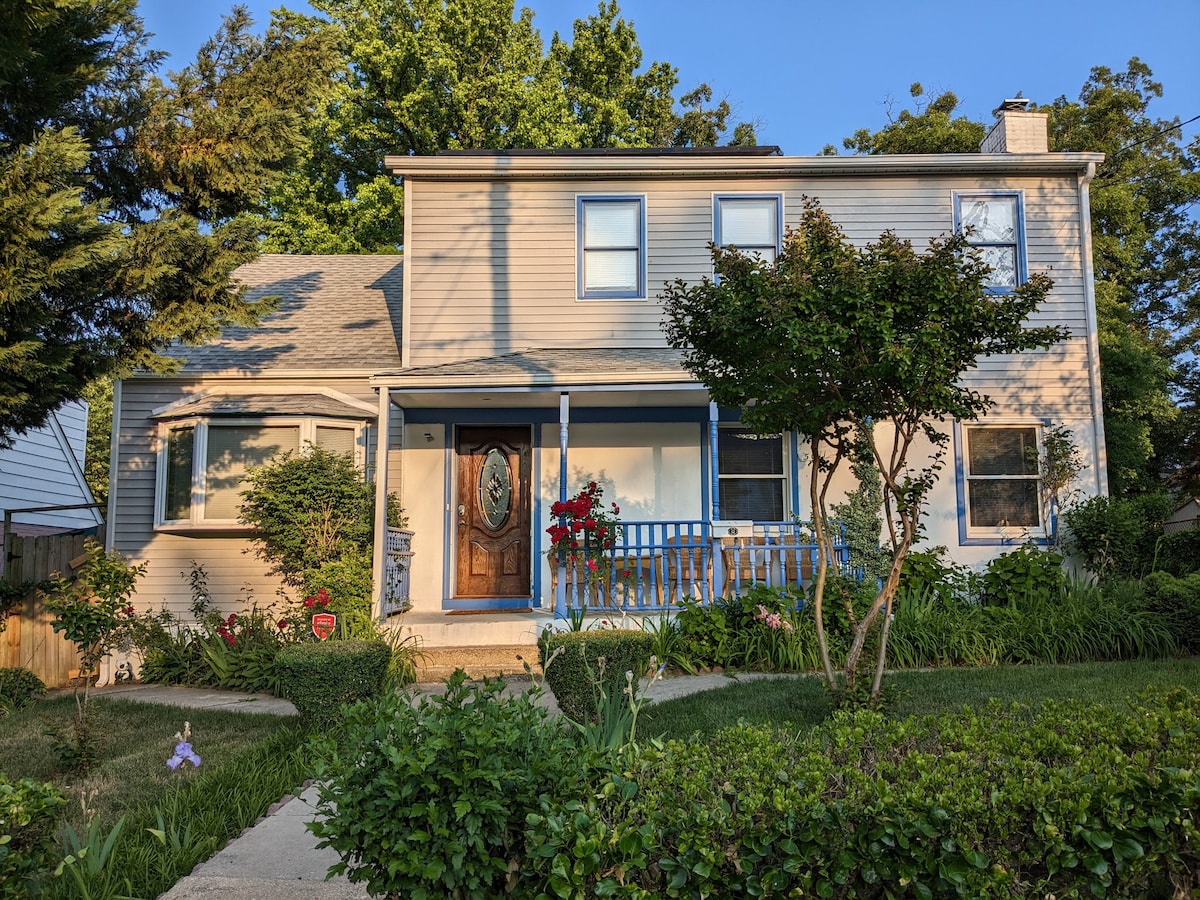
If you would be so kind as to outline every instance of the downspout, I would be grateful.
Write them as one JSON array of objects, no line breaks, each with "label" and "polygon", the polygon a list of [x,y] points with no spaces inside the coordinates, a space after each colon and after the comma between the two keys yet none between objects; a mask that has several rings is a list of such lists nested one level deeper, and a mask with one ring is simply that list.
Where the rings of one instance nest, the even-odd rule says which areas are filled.
[{"label": "downspout", "polygon": [[112,416],[110,435],[109,488],[105,542],[105,549],[110,551],[115,548],[117,509],[120,423],[122,415],[122,379],[113,379]]},{"label": "downspout", "polygon": [[378,622],[383,622],[384,596],[386,588],[386,557],[388,470],[388,449],[390,438],[390,389],[382,384],[378,389],[379,403],[376,426],[375,481],[375,498],[372,575],[373,579],[372,618]]},{"label": "downspout", "polygon": [[1089,162],[1085,174],[1078,175],[1081,248],[1084,283],[1089,369],[1089,384],[1091,400],[1093,427],[1093,466],[1096,473],[1096,484],[1099,495],[1107,495],[1109,490],[1107,467],[1107,457],[1104,428],[1103,403],[1098,335],[1098,322],[1094,278],[1092,229],[1090,215],[1090,184],[1096,174],[1096,164]]}]

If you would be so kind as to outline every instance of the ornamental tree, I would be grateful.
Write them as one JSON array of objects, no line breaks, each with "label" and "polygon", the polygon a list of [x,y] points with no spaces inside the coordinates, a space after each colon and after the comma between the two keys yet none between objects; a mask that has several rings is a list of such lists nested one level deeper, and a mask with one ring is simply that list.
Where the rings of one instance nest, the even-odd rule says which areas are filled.
[{"label": "ornamental tree", "polygon": [[[1061,327],[1027,328],[1025,320],[1045,298],[1053,283],[1045,275],[1034,275],[1013,292],[998,294],[987,290],[988,269],[962,235],[934,238],[922,253],[890,231],[863,248],[855,247],[815,200],[806,198],[800,228],[788,231],[782,252],[774,263],[713,247],[715,278],[688,285],[680,279],[664,288],[664,329],[670,344],[683,352],[685,363],[718,404],[742,409],[742,421],[759,433],[798,432],[807,441],[811,460],[810,494],[820,558],[814,582],[813,607],[824,677],[831,691],[851,696],[870,629],[881,622],[878,658],[870,691],[873,700],[879,696],[886,650],[888,615],[906,554],[920,534],[922,508],[943,464],[948,438],[942,424],[949,418],[972,421],[986,412],[992,401],[961,383],[961,376],[985,355],[1011,353],[1050,345],[1068,336]],[[854,633],[840,677],[834,672],[823,619],[824,596],[831,565],[836,567],[826,499],[830,485],[843,462],[852,456],[857,442],[873,463],[881,482],[883,519],[892,554],[882,585],[866,613],[854,621]],[[921,444],[924,460],[911,452]]]}]

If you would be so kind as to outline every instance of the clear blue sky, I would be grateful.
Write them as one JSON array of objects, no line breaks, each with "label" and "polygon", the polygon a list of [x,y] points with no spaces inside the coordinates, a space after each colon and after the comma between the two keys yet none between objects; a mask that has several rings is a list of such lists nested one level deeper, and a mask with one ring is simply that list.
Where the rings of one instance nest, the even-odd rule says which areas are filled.
[{"label": "clear blue sky", "polygon": [[[910,103],[909,84],[919,80],[929,92],[955,90],[968,116],[987,122],[997,102],[1018,92],[1042,104],[1064,95],[1075,100],[1093,65],[1123,70],[1130,56],[1140,56],[1164,87],[1164,96],[1151,105],[1152,117],[1189,119],[1200,114],[1200,0],[1090,0],[1012,0],[1006,3],[973,3],[962,0],[910,0],[906,3],[833,0],[623,0],[622,15],[634,23],[646,62],[663,59],[679,68],[679,94],[705,80],[734,106],[738,119],[757,120],[759,143],[780,145],[786,154],[809,155],[863,127],[877,128],[887,122],[886,101],[892,97],[897,111]],[[202,41],[214,32],[231,4],[213,0],[140,0],[139,8],[156,47],[171,52],[167,68],[180,68],[191,60]],[[595,0],[534,0],[535,22],[547,44],[553,31],[569,37],[575,19],[596,11]],[[276,3],[252,0],[246,4],[261,27]],[[1199,120],[1183,129],[1189,142],[1200,135]],[[308,11],[306,2],[287,2],[286,7]]]}]

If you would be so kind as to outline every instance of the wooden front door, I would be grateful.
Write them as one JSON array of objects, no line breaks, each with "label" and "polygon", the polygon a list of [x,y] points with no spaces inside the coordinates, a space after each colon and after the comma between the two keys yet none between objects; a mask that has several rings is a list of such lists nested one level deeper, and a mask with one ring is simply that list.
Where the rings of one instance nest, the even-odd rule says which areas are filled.
[{"label": "wooden front door", "polygon": [[531,596],[531,454],[530,431],[529,427],[461,427],[458,432],[457,455],[457,558],[456,597],[527,598]]}]

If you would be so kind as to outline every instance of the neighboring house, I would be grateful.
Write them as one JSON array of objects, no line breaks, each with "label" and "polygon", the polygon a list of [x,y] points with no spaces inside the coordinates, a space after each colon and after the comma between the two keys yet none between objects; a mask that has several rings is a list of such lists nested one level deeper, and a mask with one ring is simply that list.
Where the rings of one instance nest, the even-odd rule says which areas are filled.
[{"label": "neighboring house", "polygon": [[1164,533],[1170,533],[1200,530],[1200,498],[1190,498],[1184,502],[1164,521],[1163,528]]},{"label": "neighboring house", "polygon": [[[46,424],[16,437],[11,447],[0,450],[0,517],[6,519],[13,535],[32,536],[95,528],[104,522],[101,511],[96,507],[86,508],[94,499],[84,477],[88,406],[83,400],[65,404],[50,414]],[[0,554],[0,575],[4,570],[8,556]],[[76,507],[72,509],[58,509],[54,507]]]},{"label": "neighboring house", "polygon": [[[109,528],[113,546],[151,565],[139,595],[185,610],[188,586],[178,576],[194,561],[207,567],[213,592],[232,599],[244,586],[265,601],[276,589],[246,549],[246,534],[236,523],[236,491],[245,468],[307,440],[352,448],[380,489],[398,490],[414,534],[406,619],[431,642],[510,643],[557,607],[578,601],[584,579],[547,562],[551,504],[594,480],[619,507],[625,528],[605,584],[587,590],[589,601],[644,610],[725,592],[748,580],[803,581],[811,573],[805,459],[796,435],[756,437],[739,426],[735,410],[718,409],[665,343],[657,295],[666,281],[711,276],[710,241],[773,256],[801,212],[803,195],[815,197],[855,242],[865,243],[889,228],[918,244],[969,223],[994,272],[995,289],[1012,288],[1033,272],[1049,272],[1056,286],[1035,320],[1069,325],[1073,338],[1048,350],[983,360],[966,380],[997,401],[985,422],[951,424],[953,456],[929,502],[925,541],[948,546],[953,559],[976,566],[1047,528],[1030,457],[1047,422],[1069,426],[1089,466],[1080,486],[1086,495],[1106,492],[1088,194],[1100,154],[1046,152],[1045,115],[1006,109],[979,154],[785,158],[773,148],[614,151],[470,152],[387,159],[405,184],[405,261],[386,257],[266,257],[239,272],[258,295],[282,295],[282,307],[259,330],[231,329],[212,346],[180,350],[189,363],[174,377],[136,376],[119,386],[114,419],[118,450]],[[398,599],[388,593],[381,528],[377,556],[378,601],[385,613]]]}]

